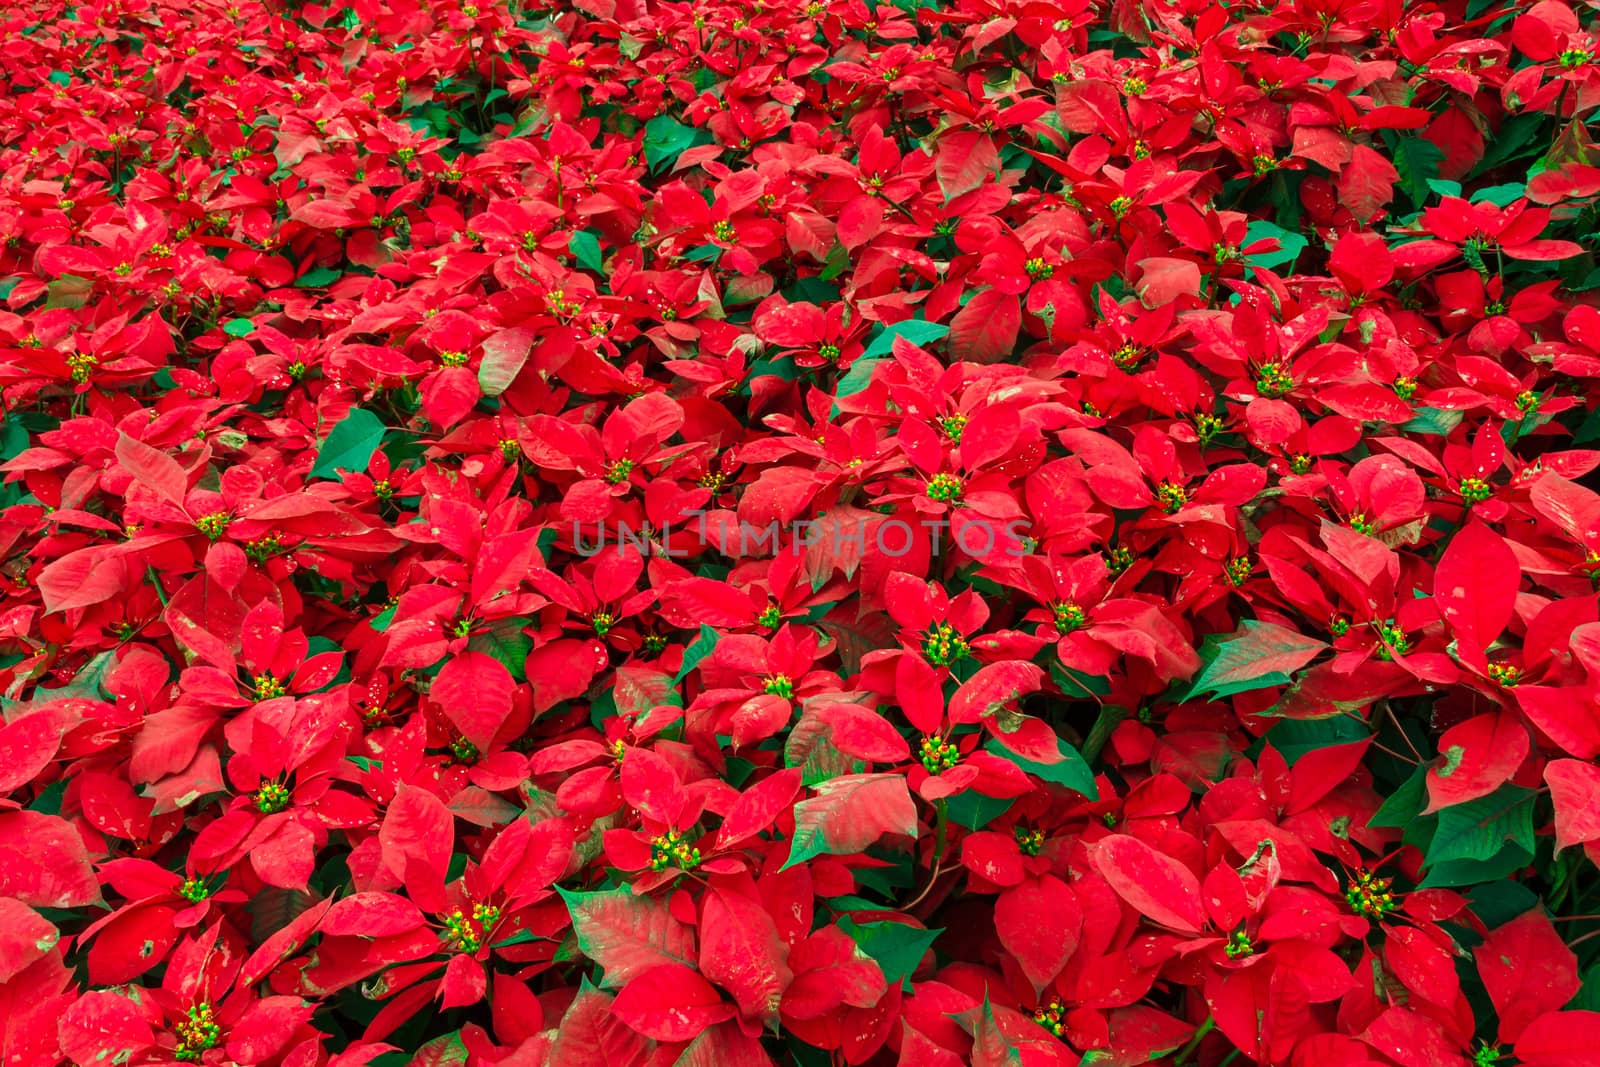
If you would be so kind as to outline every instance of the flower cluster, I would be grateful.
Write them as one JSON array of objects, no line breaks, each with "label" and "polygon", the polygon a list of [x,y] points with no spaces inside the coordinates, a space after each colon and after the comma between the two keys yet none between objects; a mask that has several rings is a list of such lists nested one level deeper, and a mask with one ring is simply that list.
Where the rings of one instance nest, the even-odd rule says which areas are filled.
[{"label": "flower cluster", "polygon": [[13,0],[0,15],[0,1058],[19,1067],[772,1064],[1575,1067],[1600,1048],[1600,171],[1595,9],[1563,0],[1308,3],[1201,0],[476,0],[471,4]]}]

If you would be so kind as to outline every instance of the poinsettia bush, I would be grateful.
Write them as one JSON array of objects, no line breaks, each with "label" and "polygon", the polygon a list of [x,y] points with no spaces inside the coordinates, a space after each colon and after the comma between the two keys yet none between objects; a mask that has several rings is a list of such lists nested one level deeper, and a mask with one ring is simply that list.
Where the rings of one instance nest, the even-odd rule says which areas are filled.
[{"label": "poinsettia bush", "polygon": [[1215,0],[925,0],[258,3],[17,0],[0,8],[0,578],[0,1060],[11,1065],[917,1065],[1582,1066],[1600,1058],[1600,391],[1600,157],[1585,127],[1600,101],[1593,5],[1490,0],[1219,3]]}]

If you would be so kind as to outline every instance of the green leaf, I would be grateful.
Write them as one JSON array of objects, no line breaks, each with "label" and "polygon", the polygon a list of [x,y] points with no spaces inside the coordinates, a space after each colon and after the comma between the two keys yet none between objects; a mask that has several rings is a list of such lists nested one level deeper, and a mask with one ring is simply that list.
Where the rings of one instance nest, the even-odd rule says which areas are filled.
[{"label": "green leaf", "polygon": [[1488,202],[1503,208],[1523,198],[1526,192],[1526,183],[1517,182],[1482,188],[1475,191],[1471,198],[1471,203]]},{"label": "green leaf", "polygon": [[947,799],[947,814],[952,821],[971,830],[979,830],[1012,808],[1013,800],[987,797],[975,790],[970,789]]},{"label": "green leaf", "polygon": [[525,664],[534,642],[522,629],[529,620],[516,618],[498,620],[491,628],[474,632],[468,642],[469,649],[485,653],[500,662],[518,684],[526,682]]},{"label": "green leaf", "polygon": [[1502,880],[1474,886],[1468,893],[1471,909],[1490,928],[1499,926],[1529,911],[1540,904],[1540,898],[1521,882]]},{"label": "green leaf", "polygon": [[[863,867],[853,870],[853,877],[858,887],[876,892],[885,900],[893,900],[903,895],[902,891],[911,887],[915,882],[915,869],[910,856],[901,857],[901,862],[878,867]],[[830,898],[831,905],[837,910],[875,910],[882,905],[856,896],[860,904],[846,905],[843,898]]]},{"label": "green leaf", "polygon": [[1439,436],[1448,436],[1463,420],[1464,416],[1462,412],[1442,409],[1420,408],[1415,410],[1414,417],[1399,428],[1405,433]]},{"label": "green leaf", "polygon": [[1514,844],[1508,844],[1489,860],[1453,860],[1428,868],[1418,888],[1455,887],[1473,885],[1505,878],[1530,864],[1534,858],[1532,853]]},{"label": "green leaf", "polygon": [[1291,767],[1302,757],[1312,751],[1333,746],[1351,743],[1368,737],[1369,733],[1362,723],[1344,716],[1335,716],[1330,718],[1309,720],[1283,720],[1273,727],[1266,738]]},{"label": "green leaf", "polygon": [[39,796],[28,806],[28,810],[53,815],[60,815],[64,794],[68,783],[66,779],[59,779],[40,792]]},{"label": "green leaf", "polygon": [[686,150],[700,143],[710,143],[710,132],[685,125],[665,114],[650,120],[645,125],[644,152],[646,160],[652,170],[659,171]]},{"label": "green leaf", "polygon": [[1089,698],[1100,698],[1109,696],[1111,691],[1109,679],[1102,677],[1088,674],[1066,666],[1057,660],[1052,662],[1050,669],[1052,679],[1066,696],[1075,697],[1078,693]]},{"label": "green leaf", "polygon": [[1583,972],[1581,989],[1569,1006],[1573,1010],[1600,1011],[1600,960],[1596,960]]},{"label": "green leaf", "polygon": [[1058,748],[1063,758],[1055,764],[1042,764],[1027,759],[1007,749],[992,737],[985,744],[985,749],[995,755],[1008,760],[1027,772],[1045,781],[1072,789],[1091,800],[1099,800],[1098,790],[1092,769],[1074,746],[1058,738]]},{"label": "green leaf", "polygon": [[698,637],[685,650],[680,670],[673,680],[674,685],[681,683],[714,649],[720,637],[718,631],[702,623]]},{"label": "green leaf", "polygon": [[837,922],[838,928],[850,936],[863,951],[877,961],[888,982],[905,982],[904,988],[909,992],[909,977],[915,970],[940,934],[944,932],[943,928],[925,929],[893,921],[858,923],[846,915]]},{"label": "green leaf", "polygon": [[365,474],[374,453],[382,442],[385,427],[377,415],[363,408],[352,408],[345,418],[336,425],[322,443],[311,471],[311,477],[331,478],[339,470]]},{"label": "green leaf", "polygon": [[1484,156],[1473,169],[1470,179],[1490,172],[1506,163],[1519,158],[1541,154],[1554,138],[1544,129],[1549,117],[1541,110],[1534,110],[1512,116],[1501,122],[1495,133],[1486,143]]},{"label": "green leaf", "polygon": [[1421,208],[1425,203],[1430,192],[1429,181],[1439,177],[1439,164],[1444,160],[1444,152],[1435,144],[1421,136],[1398,138],[1394,148],[1394,164],[1400,176],[1400,187],[1404,189],[1414,206]]},{"label": "green leaf", "polygon": [[603,258],[597,236],[592,231],[581,230],[573,233],[569,240],[569,249],[580,265],[596,273],[603,273]]},{"label": "green leaf", "polygon": [[1600,439],[1600,407],[1589,412],[1575,432],[1572,441],[1576,445],[1586,445]]},{"label": "green leaf", "polygon": [[1247,225],[1245,245],[1249,245],[1264,239],[1275,239],[1280,245],[1280,251],[1254,253],[1245,258],[1253,265],[1276,271],[1292,265],[1309,244],[1305,237],[1273,223],[1262,220],[1256,220]]},{"label": "green leaf", "polygon": [[1416,818],[1426,802],[1426,766],[1418,766],[1411,776],[1388,796],[1378,810],[1369,820],[1370,827],[1403,829]]},{"label": "green leaf", "polygon": [[1430,868],[1457,861],[1486,861],[1497,857],[1509,842],[1531,855],[1535,848],[1533,815],[1535,791],[1507,783],[1487,796],[1438,811],[1438,827],[1425,853],[1425,865]]},{"label": "green leaf", "polygon": [[253,333],[256,325],[248,318],[234,318],[224,324],[223,329],[226,334],[235,338],[244,338]]},{"label": "green leaf", "polygon": [[308,271],[294,282],[296,287],[306,288],[323,287],[332,283],[342,277],[343,271],[326,267],[319,267]]},{"label": "green leaf", "polygon": [[375,632],[385,632],[393,620],[398,608],[398,603],[388,607],[372,619],[370,625]]},{"label": "green leaf", "polygon": [[839,397],[848,397],[859,393],[866,389],[877,366],[883,360],[876,358],[863,358],[855,361],[839,380],[834,394]]},{"label": "green leaf", "polygon": [[849,250],[836,242],[831,248],[820,276],[825,281],[831,281],[844,273],[849,267],[851,260]]},{"label": "green leaf", "polygon": [[1187,701],[1209,691],[1213,700],[1252,690],[1291,684],[1293,672],[1305,666],[1328,646],[1323,642],[1275,624],[1246,619],[1232,635],[1206,635],[1200,654],[1204,665],[1186,692],[1176,698],[1180,701]]},{"label": "green leaf", "polygon": [[867,359],[891,354],[894,339],[901,336],[909,343],[920,347],[948,335],[949,327],[942,324],[919,319],[907,319],[882,328],[868,345],[862,358]]}]

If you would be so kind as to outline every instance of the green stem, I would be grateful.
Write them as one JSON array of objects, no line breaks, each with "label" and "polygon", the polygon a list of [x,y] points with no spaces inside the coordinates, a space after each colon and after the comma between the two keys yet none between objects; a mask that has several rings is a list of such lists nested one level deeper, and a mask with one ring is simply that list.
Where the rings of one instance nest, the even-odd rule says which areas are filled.
[{"label": "green stem", "polygon": [[147,574],[151,584],[153,585],[160,601],[165,609],[168,604],[168,598],[162,587],[159,574],[153,566],[147,566]]},{"label": "green stem", "polygon": [[1182,1067],[1204,1039],[1215,1027],[1215,1018],[1209,1015],[1191,1038],[1178,1052],[1173,1062],[1174,1067]]}]

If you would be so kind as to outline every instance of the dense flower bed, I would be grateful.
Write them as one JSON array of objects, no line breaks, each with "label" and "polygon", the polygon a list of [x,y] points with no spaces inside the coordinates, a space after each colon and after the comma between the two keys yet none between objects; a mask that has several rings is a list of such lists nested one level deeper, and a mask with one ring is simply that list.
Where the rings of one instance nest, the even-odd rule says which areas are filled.
[{"label": "dense flower bed", "polygon": [[326,1065],[1198,1065],[1578,1067],[1600,1063],[1600,450],[1600,159],[1584,124],[1600,102],[1591,6],[1490,0],[884,0],[259,3],[17,0],[0,7],[0,579],[0,1063]]}]

